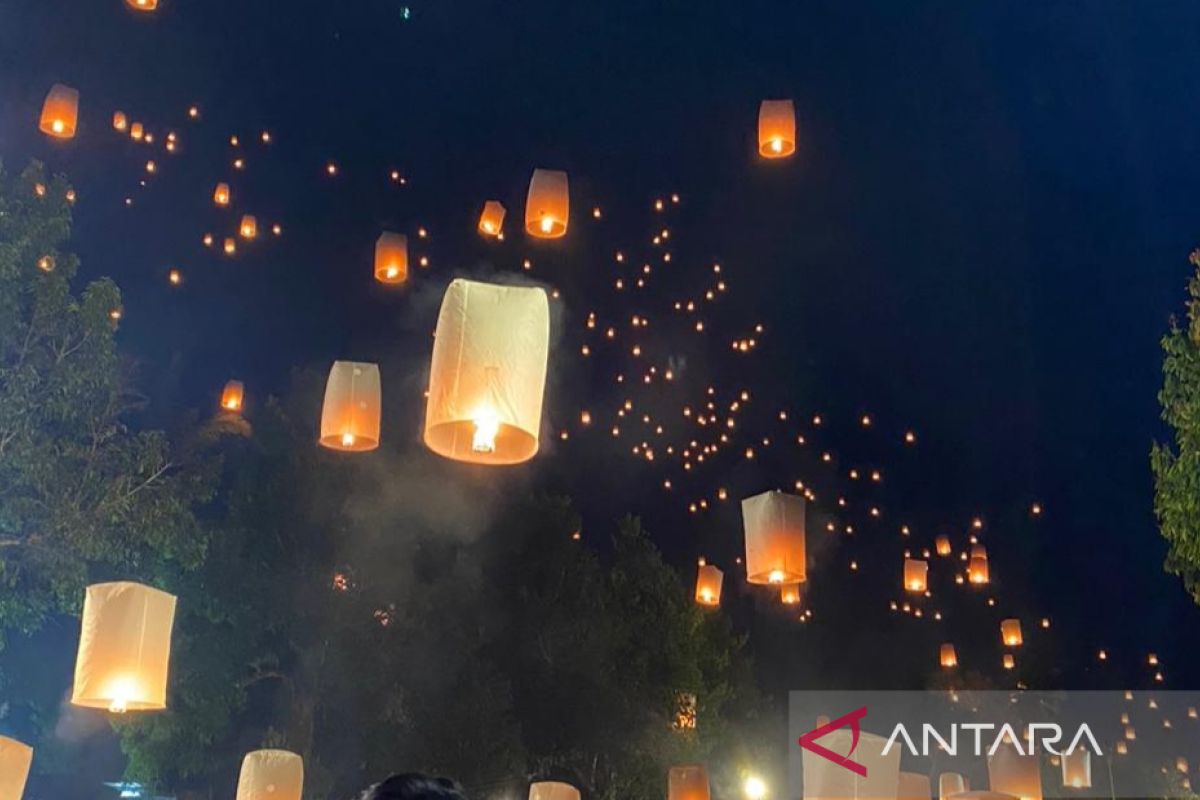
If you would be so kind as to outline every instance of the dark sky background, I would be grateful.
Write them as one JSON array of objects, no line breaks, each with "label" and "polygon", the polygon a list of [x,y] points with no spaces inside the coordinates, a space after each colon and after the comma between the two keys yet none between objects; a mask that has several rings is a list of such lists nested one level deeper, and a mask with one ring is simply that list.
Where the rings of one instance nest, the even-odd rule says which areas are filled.
[{"label": "dark sky background", "polygon": [[[515,269],[530,256],[533,277],[563,290],[543,437],[547,452],[530,466],[473,477],[516,490],[544,486],[574,495],[588,530],[603,534],[621,512],[642,512],[666,554],[684,570],[700,551],[728,567],[741,544],[736,506],[693,517],[659,487],[662,474],[595,431],[554,442],[582,408],[616,408],[610,365],[577,358],[585,315],[666,317],[661,300],[691,292],[714,259],[725,265],[732,286],[707,349],[666,326],[652,332],[661,353],[689,354],[692,372],[727,391],[744,384],[765,400],[749,417],[766,430],[777,408],[828,415],[827,445],[884,469],[886,522],[857,536],[849,551],[898,583],[899,519],[914,520],[917,549],[943,529],[963,540],[969,519],[981,513],[1004,610],[1055,619],[1055,666],[1025,679],[1094,683],[1096,648],[1114,651],[1115,682],[1145,682],[1144,653],[1159,652],[1173,687],[1196,686],[1197,609],[1161,567],[1164,548],[1154,524],[1148,454],[1158,423],[1159,338],[1183,303],[1200,171],[1200,7],[1192,3],[496,2],[412,0],[409,20],[400,2],[165,0],[150,18],[126,11],[118,0],[0,0],[0,157],[14,170],[34,156],[69,174],[78,190],[75,245],[87,276],[112,275],[127,294],[121,341],[140,358],[141,379],[154,401],[145,422],[167,425],[185,408],[208,411],[226,378],[245,379],[252,402],[288,388],[290,373],[341,357],[382,362],[385,386],[408,386],[425,366],[438,296],[451,276]],[[858,607],[840,554],[814,567],[811,633],[744,603],[730,610],[752,634],[766,685],[778,690],[823,676],[874,684],[904,682],[871,669],[890,630],[876,639],[821,620]],[[572,179],[573,228],[563,244],[531,244],[518,229],[532,167],[566,168]],[[648,258],[647,239],[668,220],[676,259],[644,302],[611,292],[616,248]],[[763,97],[794,98],[801,142],[795,159],[767,166],[754,156],[756,106]],[[212,208],[212,185],[230,179],[238,209],[285,228],[230,261],[200,246],[201,234],[232,232],[236,214]],[[375,286],[368,270],[374,239],[384,227],[409,233],[413,253],[433,259],[401,292]],[[718,468],[705,488],[727,484],[736,497],[794,481],[807,468],[777,450],[770,458]],[[50,144],[35,129],[43,94],[58,80],[81,90],[82,124],[74,142]],[[116,136],[108,121],[118,107],[160,135],[173,128],[182,139],[176,156]],[[494,196],[508,205],[508,241],[496,247],[473,233],[479,206]],[[422,411],[410,396],[403,415],[388,413],[384,436],[415,449]],[[759,320],[768,326],[758,353],[730,356],[727,340]],[[674,191],[683,199],[659,219],[650,202]],[[871,609],[883,609],[890,590],[863,583]],[[231,170],[233,133],[242,136],[246,171]],[[867,411],[878,420],[873,438],[853,422]],[[167,267],[185,270],[183,289],[166,286]],[[142,163],[153,157],[160,172],[141,188]],[[920,433],[917,449],[898,444],[908,425]],[[409,180],[402,188],[386,179],[394,167]],[[185,119],[191,102],[203,109],[198,124]],[[1034,500],[1047,510],[1034,522],[1026,511]],[[336,180],[322,174],[329,159],[342,169]],[[929,667],[932,644],[917,655]]]}]

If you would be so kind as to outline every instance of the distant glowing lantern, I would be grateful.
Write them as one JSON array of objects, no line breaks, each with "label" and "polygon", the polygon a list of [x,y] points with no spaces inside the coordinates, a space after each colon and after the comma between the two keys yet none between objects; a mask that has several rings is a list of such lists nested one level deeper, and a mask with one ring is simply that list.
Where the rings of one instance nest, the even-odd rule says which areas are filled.
[{"label": "distant glowing lantern", "polygon": [[569,219],[569,189],[567,173],[562,171],[539,169],[535,169],[529,185],[526,203],[525,224],[527,233],[536,238],[558,238],[564,236],[567,230]]},{"label": "distant glowing lantern", "polygon": [[1011,670],[1015,668],[1015,660],[1013,655],[1007,653],[1003,655],[1002,661],[1002,665],[1005,670]]},{"label": "distant glowing lantern", "polygon": [[456,279],[447,288],[438,317],[432,356],[424,439],[431,450],[448,458],[482,464],[516,464],[532,458],[538,452],[538,438],[546,377],[549,334],[549,304],[542,288],[506,286]]},{"label": "distant glowing lantern", "polygon": [[781,599],[782,605],[797,605],[801,603],[800,583],[787,583],[780,586]]},{"label": "distant glowing lantern", "polygon": [[936,539],[936,551],[938,556],[949,556],[952,552],[952,547],[949,537],[945,535],[939,535]]},{"label": "distant glowing lantern", "polygon": [[723,581],[723,572],[715,566],[707,564],[700,564],[698,571],[695,592],[695,602],[701,605],[714,607],[719,605]]},{"label": "distant glowing lantern", "polygon": [[114,582],[89,586],[86,592],[71,704],[84,707],[106,709],[115,713],[143,710],[160,710],[166,708],[166,690],[176,598],[168,593],[132,582]]},{"label": "distant glowing lantern", "polygon": [[383,232],[378,238],[375,245],[374,268],[374,276],[377,281],[387,284],[397,284],[405,282],[408,276],[408,262],[407,239],[405,235],[389,232]]},{"label": "distant glowing lantern", "polygon": [[929,778],[926,774],[900,771],[898,782],[897,800],[931,800],[931,783]]},{"label": "distant glowing lantern", "polygon": [[1061,761],[1062,782],[1064,787],[1079,789],[1091,788],[1092,784],[1091,773],[1091,753],[1086,747],[1076,746],[1073,750],[1063,755]]},{"label": "distant glowing lantern", "polygon": [[130,7],[138,11],[149,12],[155,11],[158,5],[158,0],[126,0],[126,4]]},{"label": "distant glowing lantern", "polygon": [[568,783],[556,781],[539,781],[530,784],[528,800],[580,800],[581,796],[579,789]]},{"label": "distant glowing lantern", "polygon": [[710,800],[710,785],[706,767],[702,764],[671,766],[668,775],[668,800]]},{"label": "distant glowing lantern", "polygon": [[231,380],[226,383],[221,396],[220,405],[223,410],[234,412],[240,412],[244,402],[244,386],[241,381]]},{"label": "distant glowing lantern", "polygon": [[380,372],[376,364],[345,361],[334,361],[328,377],[322,413],[319,444],[330,449],[354,452],[369,451],[378,447],[380,440],[381,392]]},{"label": "distant glowing lantern", "polygon": [[484,236],[497,237],[501,236],[503,222],[506,212],[504,205],[498,201],[490,200],[485,202],[478,224],[478,231]]},{"label": "distant glowing lantern", "polygon": [[230,202],[231,195],[229,185],[223,182],[219,182],[216,186],[213,193],[213,202],[219,206],[227,206]]},{"label": "distant glowing lantern", "polygon": [[75,136],[77,123],[79,94],[77,90],[62,84],[54,84],[45,98],[39,122],[39,129],[44,133],[54,138],[67,139]]},{"label": "distant glowing lantern", "polygon": [[792,100],[763,100],[760,106],[758,124],[759,154],[765,158],[782,158],[792,155],[796,148],[796,127],[794,106]]},{"label": "distant glowing lantern", "polygon": [[1042,800],[1043,794],[1041,780],[1040,762],[1037,755],[1023,755],[1019,747],[1010,741],[1005,741],[998,746],[992,754],[988,756],[987,764],[990,787],[992,791],[1011,795],[1022,800]]},{"label": "distant glowing lantern", "polygon": [[939,659],[941,668],[955,668],[958,664],[955,646],[951,643],[945,643],[940,646]]},{"label": "distant glowing lantern", "polygon": [[904,588],[910,593],[921,593],[926,592],[928,564],[925,560],[908,558],[904,563]]},{"label": "distant glowing lantern", "polygon": [[945,772],[940,774],[938,782],[938,792],[939,798],[947,798],[952,795],[959,794],[967,791],[967,786],[964,778],[961,774],[952,772]]},{"label": "distant glowing lantern", "polygon": [[987,558],[975,556],[970,559],[967,572],[969,583],[977,585],[981,585],[989,583],[989,566]]},{"label": "distant glowing lantern", "polygon": [[303,761],[300,755],[284,750],[267,749],[248,752],[242,762],[235,800],[301,800],[304,775]]},{"label": "distant glowing lantern", "polygon": [[226,237],[223,242],[223,252],[227,255],[231,256],[236,254],[237,245],[235,239],[231,237]]},{"label": "distant glowing lantern", "polygon": [[33,748],[13,739],[0,736],[0,800],[21,800],[32,762]]},{"label": "distant glowing lantern", "polygon": [[1007,647],[1017,647],[1023,645],[1023,640],[1021,628],[1019,619],[1010,619],[1001,620],[1000,630],[1003,644]]},{"label": "distant glowing lantern", "polygon": [[239,235],[246,240],[251,240],[257,237],[257,221],[255,217],[247,214],[242,217],[239,227]]},{"label": "distant glowing lantern", "polygon": [[113,128],[117,131],[124,132],[127,128],[127,117],[122,111],[116,111],[113,115],[112,122]]},{"label": "distant glowing lantern", "polygon": [[773,490],[742,500],[742,511],[745,534],[747,581],[753,584],[780,584],[804,582],[806,577],[805,524],[805,500],[801,497]]}]

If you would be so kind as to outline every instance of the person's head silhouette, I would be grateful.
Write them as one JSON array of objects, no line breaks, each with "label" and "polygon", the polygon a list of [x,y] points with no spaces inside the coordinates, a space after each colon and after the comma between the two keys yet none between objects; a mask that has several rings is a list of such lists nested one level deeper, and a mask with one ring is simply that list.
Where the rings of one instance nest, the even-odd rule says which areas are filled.
[{"label": "person's head silhouette", "polygon": [[364,791],[358,800],[466,800],[461,788],[456,782],[445,778],[432,777],[416,773],[396,774]]}]

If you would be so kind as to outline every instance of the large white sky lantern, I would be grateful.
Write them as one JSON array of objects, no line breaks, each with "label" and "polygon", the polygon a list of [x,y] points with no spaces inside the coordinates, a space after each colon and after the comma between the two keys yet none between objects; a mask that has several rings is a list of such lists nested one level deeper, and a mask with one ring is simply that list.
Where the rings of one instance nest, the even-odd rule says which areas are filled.
[{"label": "large white sky lantern", "polygon": [[33,748],[13,739],[0,736],[0,800],[21,800],[33,757]]},{"label": "large white sky lantern", "polygon": [[537,453],[548,356],[549,328],[549,304],[542,288],[506,286],[456,279],[450,284],[444,296],[435,333],[423,441],[437,454],[456,460],[495,465],[514,464],[528,460]]},{"label": "large white sky lantern", "polygon": [[247,753],[242,762],[236,796],[236,800],[301,800],[304,776],[303,761],[300,755],[289,751],[274,749],[264,749]]},{"label": "large white sky lantern", "polygon": [[773,584],[798,583],[806,580],[805,521],[805,500],[799,496],[774,490],[741,500],[745,534],[745,560],[748,582],[755,584]]},{"label": "large white sky lantern", "polygon": [[133,582],[114,582],[89,586],[86,592],[71,704],[84,707],[105,709],[114,712],[166,709],[166,692],[176,598],[171,594]]}]

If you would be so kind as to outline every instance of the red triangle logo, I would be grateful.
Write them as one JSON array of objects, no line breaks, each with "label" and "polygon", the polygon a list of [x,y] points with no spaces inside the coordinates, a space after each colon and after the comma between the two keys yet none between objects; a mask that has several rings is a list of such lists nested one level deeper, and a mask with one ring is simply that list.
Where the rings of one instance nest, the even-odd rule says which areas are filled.
[{"label": "red triangle logo", "polygon": [[[864,706],[841,717],[818,727],[801,736],[798,741],[800,747],[849,770],[862,777],[867,777],[867,768],[849,758],[857,747],[860,736],[860,720],[866,716],[868,708]],[[843,756],[817,743],[816,740],[842,727],[850,727],[852,734],[852,740],[849,752]]]}]

